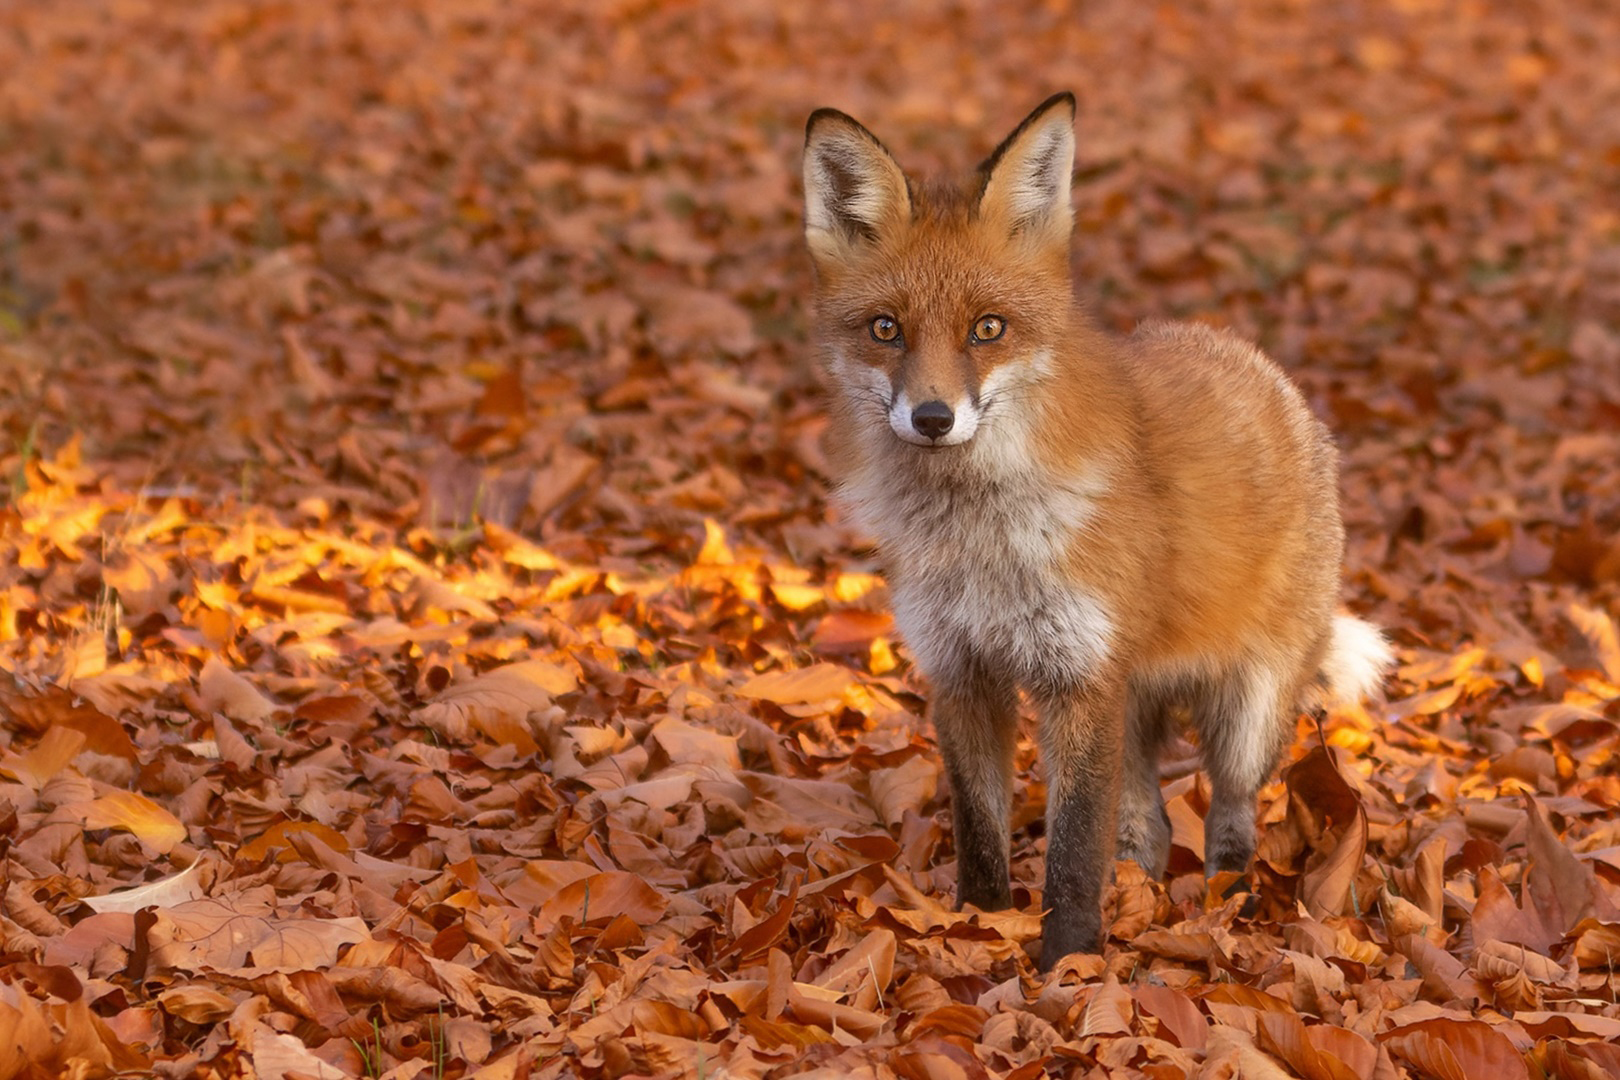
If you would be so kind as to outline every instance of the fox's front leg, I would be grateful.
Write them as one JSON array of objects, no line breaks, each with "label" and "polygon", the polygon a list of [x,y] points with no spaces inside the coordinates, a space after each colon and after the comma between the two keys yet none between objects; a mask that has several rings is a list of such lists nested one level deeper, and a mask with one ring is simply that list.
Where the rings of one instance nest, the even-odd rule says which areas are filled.
[{"label": "fox's front leg", "polygon": [[1016,689],[1009,679],[994,674],[975,658],[952,664],[951,670],[933,673],[933,718],[950,780],[958,872],[957,905],[970,904],[988,911],[1012,907],[1009,865],[1009,819],[1017,725]]},{"label": "fox's front leg", "polygon": [[1046,971],[1069,953],[1101,951],[1101,890],[1111,874],[1121,782],[1124,692],[1122,683],[1101,677],[1061,692],[1047,692],[1036,696],[1041,714],[1040,738],[1048,780],[1046,877],[1044,903],[1048,910],[1043,926],[1041,964]]}]

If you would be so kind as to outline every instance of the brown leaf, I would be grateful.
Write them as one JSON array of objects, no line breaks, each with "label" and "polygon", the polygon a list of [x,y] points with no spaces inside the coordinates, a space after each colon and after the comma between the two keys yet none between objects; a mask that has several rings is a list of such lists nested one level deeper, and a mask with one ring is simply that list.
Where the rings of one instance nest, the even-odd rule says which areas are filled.
[{"label": "brown leaf", "polygon": [[190,984],[170,988],[158,994],[158,1000],[165,1012],[191,1023],[201,1025],[210,1025],[230,1017],[236,1009],[238,1002],[217,990],[203,984]]},{"label": "brown leaf", "polygon": [[336,962],[341,947],[369,939],[370,933],[362,919],[281,918],[241,909],[238,897],[198,899],[159,911],[149,936],[152,947],[151,962],[156,968],[195,972],[208,968],[219,970],[253,969],[288,972],[329,967]]},{"label": "brown leaf", "polygon": [[1528,824],[1527,843],[1531,864],[1525,873],[1525,891],[1548,931],[1561,937],[1583,919],[1593,914],[1604,915],[1617,914],[1606,901],[1601,912],[1596,910],[1602,897],[1592,868],[1578,859],[1560,837],[1553,831],[1537,801],[1527,796]]},{"label": "brown leaf", "polygon": [[1613,619],[1606,612],[1572,603],[1565,610],[1565,615],[1586,639],[1601,665],[1606,676],[1611,683],[1620,683],[1620,634]]},{"label": "brown leaf", "polygon": [[875,639],[893,634],[893,617],[889,613],[854,609],[839,609],[829,613],[818,621],[811,637],[812,646],[824,652],[844,652],[865,649]]},{"label": "brown leaf", "polygon": [[574,676],[565,668],[545,661],[531,660],[506,665],[465,682],[448,687],[414,713],[418,722],[431,727],[456,740],[465,740],[474,729],[498,739],[514,730],[510,725],[521,724],[535,711],[549,707],[556,696],[572,692],[578,685]]},{"label": "brown leaf", "polygon": [[872,799],[884,824],[891,829],[898,829],[909,813],[921,814],[937,793],[942,767],[938,760],[921,755],[913,755],[897,766],[874,770],[868,778]]},{"label": "brown leaf", "polygon": [[205,662],[199,677],[199,697],[204,708],[222,713],[231,719],[255,725],[264,724],[275,713],[277,706],[244,677],[227,666],[217,658],[212,656]]},{"label": "brown leaf", "polygon": [[821,663],[802,668],[773,672],[755,676],[737,688],[737,693],[745,697],[782,704],[813,704],[841,700],[844,693],[856,680],[850,669],[831,664]]},{"label": "brown leaf", "polygon": [[720,734],[673,717],[669,717],[657,722],[648,734],[648,740],[657,744],[673,763],[716,766],[725,769],[740,769],[741,765],[737,736]]},{"label": "brown leaf", "polygon": [[565,915],[580,923],[599,923],[605,925],[618,916],[627,916],[641,925],[655,925],[669,905],[669,899],[637,875],[616,871],[591,874],[570,882],[542,904],[535,916],[536,927],[548,929]]},{"label": "brown leaf", "polygon": [[1469,975],[1466,966],[1438,945],[1421,936],[1409,934],[1395,939],[1394,944],[1396,950],[1407,957],[1422,976],[1425,987],[1442,1000],[1458,1000],[1469,1002],[1490,999],[1489,990]]},{"label": "brown leaf", "polygon": [[301,1041],[292,1035],[278,1032],[262,1022],[256,1025],[252,1040],[251,1058],[256,1075],[266,1080],[290,1080],[307,1077],[316,1080],[343,1080],[347,1075],[343,1070],[328,1064],[317,1056]]},{"label": "brown leaf", "polygon": [[1441,1080],[1477,1080],[1483,1076],[1505,1080],[1530,1080],[1524,1060],[1507,1038],[1484,1023],[1438,1018],[1395,1028],[1380,1035],[1379,1042],[1400,1057]]},{"label": "brown leaf", "polygon": [[7,755],[5,764],[0,766],[0,770],[36,788],[43,787],[46,782],[58,775],[81,750],[86,742],[83,733],[64,727],[51,727],[36,745],[23,755]]},{"label": "brown leaf", "polygon": [[1317,918],[1356,912],[1351,909],[1351,892],[1367,846],[1367,819],[1358,796],[1344,780],[1328,750],[1319,746],[1285,772],[1291,817],[1297,817],[1299,832],[1312,839],[1312,852],[1306,860],[1299,894],[1308,911]]},{"label": "brown leaf", "polygon": [[1573,957],[1579,967],[1585,969],[1613,969],[1620,958],[1620,923],[1602,923],[1588,918],[1570,931],[1575,938]]},{"label": "brown leaf", "polygon": [[1162,1026],[1161,1033],[1170,1035],[1170,1041],[1188,1050],[1202,1050],[1206,1045],[1210,1022],[1187,995],[1169,987],[1142,983],[1133,986],[1131,991],[1136,1000],[1139,1010],[1156,1018]]},{"label": "brown leaf", "polygon": [[[1268,1012],[1258,1015],[1258,1044],[1260,1048],[1280,1058],[1307,1080],[1356,1080],[1369,1074],[1377,1054],[1374,1047],[1359,1036],[1341,1029],[1326,1029],[1351,1037],[1347,1040],[1338,1040],[1331,1036],[1313,1038],[1316,1027],[1308,1028],[1296,1014]],[[1336,1043],[1332,1052],[1322,1046],[1331,1040]],[[1353,1060],[1347,1061],[1339,1054],[1349,1054]]]},{"label": "brown leaf", "polygon": [[776,946],[786,936],[798,897],[799,885],[796,879],[789,890],[779,903],[775,911],[740,934],[716,956],[718,960],[736,952],[739,962],[745,962],[762,954]]},{"label": "brown leaf", "polygon": [[1084,1036],[1115,1034],[1128,1034],[1131,1030],[1134,1017],[1133,1002],[1131,996],[1110,972],[1102,985],[1092,994],[1080,1016],[1077,1033]]}]

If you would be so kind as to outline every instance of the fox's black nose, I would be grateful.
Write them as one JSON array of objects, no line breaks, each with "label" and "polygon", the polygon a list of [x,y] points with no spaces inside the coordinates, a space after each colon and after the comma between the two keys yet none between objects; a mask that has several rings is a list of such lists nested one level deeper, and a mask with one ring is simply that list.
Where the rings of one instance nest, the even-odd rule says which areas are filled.
[{"label": "fox's black nose", "polygon": [[912,425],[919,434],[929,439],[938,439],[948,434],[954,423],[954,415],[952,409],[942,401],[935,400],[921,403],[912,410]]}]

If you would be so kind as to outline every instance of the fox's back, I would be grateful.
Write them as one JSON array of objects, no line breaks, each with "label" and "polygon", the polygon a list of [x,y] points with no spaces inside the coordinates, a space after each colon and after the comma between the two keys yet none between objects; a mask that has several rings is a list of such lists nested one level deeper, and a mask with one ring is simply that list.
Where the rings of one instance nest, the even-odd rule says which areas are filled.
[{"label": "fox's back", "polygon": [[1170,528],[1159,576],[1164,612],[1148,650],[1169,657],[1238,651],[1262,638],[1290,639],[1324,632],[1334,604],[1344,541],[1337,494],[1337,455],[1330,436],[1281,369],[1250,344],[1229,333],[1199,324],[1148,322],[1133,334],[1119,354],[1123,375],[1135,387],[1142,438],[1153,475],[1155,512]]}]

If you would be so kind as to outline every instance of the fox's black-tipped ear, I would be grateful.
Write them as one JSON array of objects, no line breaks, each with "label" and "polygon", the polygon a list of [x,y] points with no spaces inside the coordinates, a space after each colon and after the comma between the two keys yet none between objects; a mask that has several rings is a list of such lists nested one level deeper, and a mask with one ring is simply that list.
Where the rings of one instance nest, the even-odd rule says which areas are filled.
[{"label": "fox's black-tipped ear", "polygon": [[1038,241],[1067,243],[1072,230],[1073,214],[1070,199],[1075,147],[1073,130],[1076,108],[1074,95],[1064,92],[1052,96],[1035,109],[980,166],[983,185],[979,209],[981,218],[1003,221],[1010,233],[1026,235]]},{"label": "fox's black-tipped ear", "polygon": [[846,255],[852,246],[877,237],[888,228],[909,218],[911,210],[909,190],[904,174],[882,143],[858,122],[838,110],[825,108],[816,110],[808,120],[803,164],[806,213],[806,238],[813,256],[818,260]]}]

